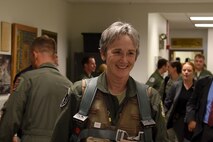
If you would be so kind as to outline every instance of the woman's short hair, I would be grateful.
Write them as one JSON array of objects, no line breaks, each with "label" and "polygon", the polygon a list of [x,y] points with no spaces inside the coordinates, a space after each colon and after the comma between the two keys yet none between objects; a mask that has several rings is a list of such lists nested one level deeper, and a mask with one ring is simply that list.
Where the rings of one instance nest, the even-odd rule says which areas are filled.
[{"label": "woman's short hair", "polygon": [[171,67],[176,68],[177,73],[180,74],[182,71],[182,64],[178,61],[171,61],[170,64]]},{"label": "woman's short hair", "polygon": [[111,44],[117,39],[121,36],[126,35],[128,35],[131,39],[132,40],[134,45],[136,48],[136,58],[139,54],[139,43],[140,41],[138,32],[133,28],[133,26],[128,23],[126,23],[118,21],[109,26],[107,29],[102,32],[101,38],[99,43],[100,49],[100,51],[104,53],[105,54],[107,50],[107,47]]}]

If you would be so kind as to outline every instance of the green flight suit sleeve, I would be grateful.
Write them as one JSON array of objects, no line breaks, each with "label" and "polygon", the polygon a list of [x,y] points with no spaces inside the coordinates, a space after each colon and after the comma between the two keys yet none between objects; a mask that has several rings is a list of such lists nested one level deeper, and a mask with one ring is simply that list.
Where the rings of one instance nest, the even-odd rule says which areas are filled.
[{"label": "green flight suit sleeve", "polygon": [[68,97],[68,101],[65,102],[67,103],[62,106],[64,107],[61,107],[62,111],[60,115],[56,121],[56,123],[53,132],[51,140],[51,142],[76,142],[76,138],[73,134],[73,130],[75,126],[74,127],[73,116],[77,113],[80,103],[80,99],[82,98],[78,95],[74,94],[74,90]]},{"label": "green flight suit sleeve", "polygon": [[14,135],[20,128],[20,127],[24,112],[27,99],[27,97],[28,89],[30,88],[30,84],[28,80],[22,76],[18,78],[15,84],[15,89],[14,87],[13,92],[9,97],[7,101],[2,109],[2,116],[0,122],[0,142],[11,142]]},{"label": "green flight suit sleeve", "polygon": [[149,87],[154,87],[156,80],[155,76],[153,75],[152,74],[148,80],[147,79],[146,85],[151,86]]},{"label": "green flight suit sleeve", "polygon": [[155,137],[155,142],[167,142],[169,141],[168,138],[166,124],[165,119],[165,115],[163,106],[160,95],[159,94],[155,89],[151,88],[150,89],[150,90],[151,93],[148,94],[152,94],[148,97],[150,97],[151,105],[153,112],[154,119],[156,123],[156,126],[154,130],[154,135],[155,133],[154,139]]}]

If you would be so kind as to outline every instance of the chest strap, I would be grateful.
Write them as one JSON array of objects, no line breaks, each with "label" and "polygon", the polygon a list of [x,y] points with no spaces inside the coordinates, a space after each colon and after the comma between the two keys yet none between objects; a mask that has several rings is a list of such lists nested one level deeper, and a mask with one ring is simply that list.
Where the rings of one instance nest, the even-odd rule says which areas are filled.
[{"label": "chest strap", "polygon": [[140,115],[142,120],[141,121],[142,124],[144,128],[144,138],[146,142],[152,142],[152,127],[156,124],[154,120],[152,119],[151,114],[150,102],[148,97],[147,92],[148,86],[144,84],[140,84],[140,83],[136,81],[137,95],[139,107]]},{"label": "chest strap", "polygon": [[[151,126],[152,128],[155,124],[155,121],[152,119],[151,114],[150,102],[147,93],[147,86],[136,81],[137,95],[138,102],[139,106],[140,115],[142,120],[141,121],[144,128],[144,138],[146,142],[152,142],[152,131]],[[88,113],[91,106],[97,90],[97,83],[98,77],[97,77],[90,79],[88,83],[86,88],[85,93],[82,98],[80,106],[79,112],[73,116],[74,119],[83,124],[87,120],[88,116]],[[86,130],[87,132],[85,133],[89,132]],[[113,135],[114,137],[114,132]],[[100,138],[100,135],[99,136]]]}]

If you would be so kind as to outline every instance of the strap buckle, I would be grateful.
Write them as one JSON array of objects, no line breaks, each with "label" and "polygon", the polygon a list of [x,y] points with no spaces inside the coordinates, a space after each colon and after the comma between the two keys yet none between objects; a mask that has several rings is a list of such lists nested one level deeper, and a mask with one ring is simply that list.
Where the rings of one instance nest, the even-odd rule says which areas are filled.
[{"label": "strap buckle", "polygon": [[126,131],[119,129],[117,131],[115,140],[118,141],[122,140],[123,139],[127,139],[128,135],[128,133]]},{"label": "strap buckle", "polygon": [[147,120],[141,120],[141,122],[144,128],[150,128],[155,126],[156,124],[156,123],[153,119],[149,119]]},{"label": "strap buckle", "polygon": [[115,138],[116,141],[127,140],[131,141],[144,142],[144,140],[143,136],[144,132],[140,131],[139,131],[137,136],[133,137],[130,137],[126,131],[119,129],[118,128],[116,135],[116,140]]},{"label": "strap buckle", "polygon": [[73,117],[73,119],[79,127],[82,127],[80,128],[84,127],[85,123],[86,124],[88,116],[83,115],[79,113],[76,113]]}]

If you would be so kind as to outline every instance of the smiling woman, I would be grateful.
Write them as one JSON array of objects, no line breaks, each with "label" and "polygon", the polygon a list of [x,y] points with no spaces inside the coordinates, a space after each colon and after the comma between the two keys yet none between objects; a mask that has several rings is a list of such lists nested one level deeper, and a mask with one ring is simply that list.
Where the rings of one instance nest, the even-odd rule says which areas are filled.
[{"label": "smiling woman", "polygon": [[[152,88],[149,88],[133,79],[129,74],[132,69],[139,53],[139,34],[129,23],[115,22],[102,32],[100,43],[100,52],[102,60],[106,63],[107,67],[104,73],[103,73],[97,77],[80,81],[74,83],[72,99],[70,99],[70,105],[66,105],[64,111],[59,119],[54,131],[53,134],[52,142],[64,141],[69,141],[69,140],[78,142],[84,139],[91,142],[100,141],[118,141],[122,142],[137,141],[153,141],[154,138],[161,142],[167,142],[167,137],[162,105],[161,104],[161,99],[157,91]],[[78,121],[82,122],[81,130],[79,130]],[[144,102],[142,107],[141,104],[142,99]],[[147,124],[147,121],[152,123]],[[75,124],[72,126],[68,124]],[[147,92],[151,92],[148,95]],[[143,117],[147,115],[149,117]],[[152,114],[157,114],[153,116]]]}]

